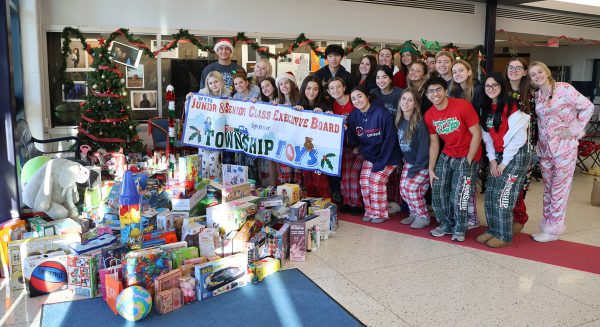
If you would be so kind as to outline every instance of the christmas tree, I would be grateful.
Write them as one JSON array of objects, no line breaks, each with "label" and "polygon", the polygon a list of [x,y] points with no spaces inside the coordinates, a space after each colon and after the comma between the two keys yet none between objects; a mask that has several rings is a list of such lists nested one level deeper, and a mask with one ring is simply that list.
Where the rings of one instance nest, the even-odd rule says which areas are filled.
[{"label": "christmas tree", "polygon": [[[118,64],[112,60],[109,50],[110,43],[100,37],[98,47],[92,48],[85,41],[84,35],[78,35],[82,42],[93,59],[92,67],[95,70],[86,75],[88,94],[81,106],[81,120],[78,127],[78,136],[83,144],[91,145],[93,152],[103,149],[109,152],[114,152],[123,149],[123,153],[142,152],[144,147],[137,133],[138,122],[132,117],[131,109],[128,104],[127,91],[125,87],[125,77]],[[69,52],[69,32],[66,28],[63,32],[63,55]]]}]

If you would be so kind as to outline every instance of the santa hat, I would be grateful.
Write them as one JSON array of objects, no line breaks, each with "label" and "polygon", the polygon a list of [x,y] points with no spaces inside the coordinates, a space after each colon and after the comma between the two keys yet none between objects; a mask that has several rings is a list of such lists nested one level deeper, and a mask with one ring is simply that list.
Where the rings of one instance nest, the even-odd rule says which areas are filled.
[{"label": "santa hat", "polygon": [[279,86],[279,82],[285,79],[287,79],[297,85],[297,82],[295,77],[293,73],[289,71],[278,75],[276,79],[276,85]]},{"label": "santa hat", "polygon": [[220,46],[224,46],[228,47],[231,50],[232,54],[234,49],[230,39],[224,38],[220,39],[219,39],[217,43],[214,46],[214,52],[218,52],[217,51]]}]

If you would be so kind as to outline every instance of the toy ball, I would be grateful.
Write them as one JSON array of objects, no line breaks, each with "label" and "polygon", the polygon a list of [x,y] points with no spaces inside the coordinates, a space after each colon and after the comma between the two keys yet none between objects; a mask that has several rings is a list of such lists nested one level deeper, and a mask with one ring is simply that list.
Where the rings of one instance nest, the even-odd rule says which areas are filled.
[{"label": "toy ball", "polygon": [[26,185],[30,180],[33,175],[46,163],[52,159],[51,157],[43,155],[31,159],[26,162],[23,167],[21,171],[21,181],[22,185]]},{"label": "toy ball", "polygon": [[147,290],[139,286],[131,286],[122,291],[117,298],[116,307],[119,314],[124,318],[130,321],[137,321],[142,319],[148,315],[152,308],[152,296]]},{"label": "toy ball", "polygon": [[67,272],[65,267],[61,263],[54,261],[48,261],[40,264],[32,272],[30,280],[30,286],[42,293],[51,293],[67,287]]}]

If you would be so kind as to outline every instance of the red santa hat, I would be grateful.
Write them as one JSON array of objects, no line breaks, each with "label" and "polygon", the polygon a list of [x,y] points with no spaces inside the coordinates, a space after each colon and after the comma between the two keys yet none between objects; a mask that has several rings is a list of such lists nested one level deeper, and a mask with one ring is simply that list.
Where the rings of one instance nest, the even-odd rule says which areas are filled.
[{"label": "red santa hat", "polygon": [[224,46],[228,47],[232,53],[234,49],[232,44],[231,40],[226,38],[221,38],[223,39],[219,39],[217,43],[214,46],[214,52],[218,52],[217,51],[220,46]]},{"label": "red santa hat", "polygon": [[276,84],[277,88],[279,86],[279,82],[285,79],[287,79],[291,81],[296,85],[298,85],[295,77],[293,73],[289,71],[288,72],[282,73],[277,76],[276,80]]}]

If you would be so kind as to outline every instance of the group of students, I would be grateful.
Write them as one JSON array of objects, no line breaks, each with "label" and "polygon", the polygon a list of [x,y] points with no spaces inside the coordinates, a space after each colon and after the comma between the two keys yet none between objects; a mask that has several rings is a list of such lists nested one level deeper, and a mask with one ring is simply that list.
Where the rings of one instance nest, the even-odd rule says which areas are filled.
[{"label": "group of students", "polygon": [[[511,59],[503,73],[491,72],[480,83],[468,62],[455,58],[451,52],[442,51],[421,61],[414,43],[406,42],[400,51],[401,67],[394,67],[392,49],[382,48],[377,56],[363,55],[356,73],[350,74],[341,64],[345,51],[338,45],[330,45],[324,50],[329,64],[303,80],[300,87],[293,74],[286,72],[273,79],[271,65],[267,59],[258,60],[251,78],[230,59],[234,48],[228,40],[220,40],[214,47],[220,60],[203,70],[200,93],[223,97],[241,100],[258,101],[290,106],[296,109],[330,113],[346,116],[341,179],[278,164],[278,184],[290,182],[302,184],[309,196],[329,197],[343,204],[340,210],[363,216],[364,222],[381,223],[389,219],[389,202],[406,203],[411,214],[400,222],[414,228],[425,228],[431,224],[431,216],[426,204],[430,202],[439,225],[430,232],[435,237],[450,235],[453,241],[463,242],[468,229],[480,225],[475,203],[476,186],[481,166],[485,176],[485,213],[488,226],[485,232],[477,237],[477,241],[492,247],[502,247],[511,244],[513,235],[521,231],[528,218],[524,201],[531,177],[531,159],[533,150],[538,154],[544,186],[542,232],[532,235],[537,242],[555,241],[564,232],[566,208],[577,156],[578,138],[582,137],[593,112],[593,104],[569,84],[554,81],[548,67],[539,61],[528,64],[519,58]],[[203,156],[203,174],[210,176],[220,176],[220,164],[213,162],[220,151],[199,149]]]}]

